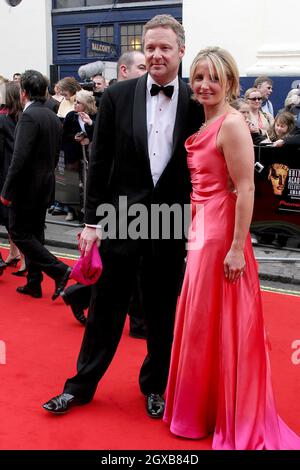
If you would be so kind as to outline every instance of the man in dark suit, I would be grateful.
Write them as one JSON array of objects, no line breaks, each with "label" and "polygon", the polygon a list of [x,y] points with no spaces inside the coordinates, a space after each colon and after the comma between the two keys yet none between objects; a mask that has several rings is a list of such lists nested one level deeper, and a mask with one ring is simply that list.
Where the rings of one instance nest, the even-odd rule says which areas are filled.
[{"label": "man in dark suit", "polygon": [[[99,281],[93,288],[86,329],[78,361],[78,373],[66,382],[64,392],[43,405],[46,410],[57,414],[67,411],[71,406],[87,403],[92,399],[99,381],[111,363],[121,337],[133,284],[142,256],[141,276],[147,325],[147,355],[142,366],[139,379],[140,389],[145,396],[147,413],[152,418],[162,418],[164,407],[163,396],[167,381],[173,333],[174,316],[185,251],[185,240],[174,237],[174,227],[170,229],[170,236],[163,239],[161,230],[151,218],[151,210],[164,203],[166,208],[176,204],[180,207],[189,202],[190,183],[184,146],[185,139],[198,129],[203,120],[203,111],[190,98],[189,88],[178,76],[179,65],[184,54],[184,31],[181,25],[169,15],[159,15],[148,22],[144,28],[144,49],[148,74],[140,78],[117,83],[104,92],[94,134],[94,142],[88,178],[86,214],[86,226],[81,235],[81,248],[88,252],[98,236],[96,227],[99,222],[103,224],[102,240],[100,249],[104,268]],[[130,211],[134,212],[136,204],[145,209],[148,215],[144,223],[153,237],[125,235],[134,217],[130,217]],[[113,227],[110,235],[104,238],[105,219],[101,204],[109,203],[117,212],[117,232],[115,237]],[[119,196],[126,198],[128,210],[125,214],[119,202]]]},{"label": "man in dark suit", "polygon": [[71,270],[67,265],[60,261],[44,247],[44,230],[46,211],[53,198],[55,183],[54,170],[58,160],[61,140],[61,124],[59,119],[45,104],[46,98],[47,80],[41,73],[33,70],[29,70],[21,75],[20,90],[21,100],[24,106],[24,111],[18,122],[16,129],[14,150],[12,160],[2,192],[1,199],[2,203],[10,207],[9,220],[9,232],[12,239],[25,256],[28,270],[26,285],[17,288],[17,292],[37,298],[42,296],[41,284],[43,271],[55,280],[55,291],[51,299],[55,300],[63,290],[68,280]]}]

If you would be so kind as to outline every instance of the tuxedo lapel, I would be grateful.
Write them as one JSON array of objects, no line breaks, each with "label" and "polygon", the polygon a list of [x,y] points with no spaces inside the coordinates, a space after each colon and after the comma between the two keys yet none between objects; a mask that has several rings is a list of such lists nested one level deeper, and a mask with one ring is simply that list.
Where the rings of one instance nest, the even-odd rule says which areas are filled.
[{"label": "tuxedo lapel", "polygon": [[137,82],[135,92],[133,108],[133,136],[137,152],[144,160],[150,178],[153,186],[148,149],[147,121],[146,96],[146,88],[147,78],[148,74],[144,74]]},{"label": "tuxedo lapel", "polygon": [[179,80],[178,101],[177,110],[174,128],[173,135],[173,143],[172,154],[171,159],[175,151],[182,132],[186,125],[187,114],[188,110],[189,97],[187,88],[184,82],[180,78]]},{"label": "tuxedo lapel", "polygon": [[162,176],[167,172],[170,165],[176,154],[176,149],[179,144],[186,125],[188,113],[189,95],[187,87],[183,81],[179,78],[178,100],[177,109],[174,127],[173,134],[173,143],[171,157],[157,183],[157,187],[159,184],[159,182]]}]

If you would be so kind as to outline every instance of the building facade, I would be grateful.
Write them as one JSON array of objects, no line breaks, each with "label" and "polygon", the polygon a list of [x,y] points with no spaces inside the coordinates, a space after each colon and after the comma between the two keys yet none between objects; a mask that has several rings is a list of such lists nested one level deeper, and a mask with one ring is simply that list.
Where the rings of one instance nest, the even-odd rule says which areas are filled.
[{"label": "building facade", "polygon": [[183,0],[183,22],[186,32],[186,52],[183,62],[183,76],[188,77],[190,64],[200,49],[207,46],[219,46],[229,50],[237,61],[241,79],[241,84],[244,91],[253,85],[254,77],[261,75],[269,75],[274,81],[273,93],[271,97],[275,110],[282,108],[284,100],[294,81],[300,78],[300,38],[299,34],[300,2],[296,0],[286,0],[278,6],[273,0],[253,0],[247,4],[237,0],[217,1],[211,4],[197,0]]},{"label": "building facade", "polygon": [[150,1],[134,0],[53,0],[52,5],[53,58],[53,63],[59,67],[59,76],[73,75],[77,77],[78,67],[89,62],[100,60],[104,63],[104,74],[107,79],[116,77],[116,62],[122,53],[129,50],[142,50],[142,27],[149,19],[158,14],[167,13],[182,21],[182,0],[154,0]]},{"label": "building facade", "polygon": [[98,60],[105,62],[108,78],[114,77],[116,60],[124,50],[141,49],[141,36],[143,24],[156,14],[168,13],[182,21],[186,32],[186,52],[183,62],[182,77],[189,77],[189,67],[198,50],[208,45],[216,45],[224,47],[232,53],[237,61],[244,90],[253,84],[254,78],[262,73],[271,76],[274,80],[274,90],[272,101],[276,109],[282,107],[283,101],[293,82],[300,79],[300,47],[299,32],[300,2],[295,0],[286,0],[279,9],[274,7],[274,0],[252,0],[251,4],[242,7],[239,0],[216,1],[213,5],[199,0],[70,0],[21,0],[17,6],[9,6],[9,0],[0,0],[0,16],[1,20],[0,37],[0,74],[10,79],[14,72],[21,72],[29,68],[35,68],[49,76],[50,70],[55,71],[57,78],[68,75],[77,75],[78,69],[81,65]]}]

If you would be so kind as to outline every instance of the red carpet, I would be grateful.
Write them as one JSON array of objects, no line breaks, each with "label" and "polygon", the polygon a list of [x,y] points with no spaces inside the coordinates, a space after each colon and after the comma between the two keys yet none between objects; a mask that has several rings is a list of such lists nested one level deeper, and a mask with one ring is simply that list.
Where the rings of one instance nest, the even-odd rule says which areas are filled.
[{"label": "red carpet", "polygon": [[[16,293],[16,286],[24,284],[24,278],[16,278],[10,274],[12,268],[8,268],[0,280],[0,343],[2,347],[0,357],[0,416],[0,450],[43,449],[55,450],[70,449],[168,449],[184,449],[197,450],[210,449],[211,440],[192,441],[173,437],[163,422],[149,419],[144,411],[144,400],[139,391],[138,380],[139,369],[145,353],[145,341],[130,338],[126,327],[117,355],[111,367],[99,386],[94,401],[86,406],[74,408],[71,413],[60,417],[47,414],[41,407],[42,403],[61,392],[65,379],[74,374],[76,360],[83,332],[81,325],[74,320],[70,311],[59,298],[55,303],[50,300],[55,285],[47,277],[43,283],[43,299],[31,299]],[[300,365],[292,363],[292,342],[300,338],[300,297],[264,292],[263,297],[266,323],[272,345],[271,356],[275,394],[280,415],[300,435]],[[3,343],[6,347],[6,364],[1,364],[4,360]]]}]

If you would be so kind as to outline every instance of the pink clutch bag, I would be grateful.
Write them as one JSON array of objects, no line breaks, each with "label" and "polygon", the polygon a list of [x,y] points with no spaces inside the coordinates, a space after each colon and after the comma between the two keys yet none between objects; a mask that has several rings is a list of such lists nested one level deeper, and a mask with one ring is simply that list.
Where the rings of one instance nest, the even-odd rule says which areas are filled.
[{"label": "pink clutch bag", "polygon": [[79,259],[73,267],[70,277],[71,278],[84,285],[91,285],[97,282],[101,274],[102,270],[102,263],[98,247],[96,241],[86,256],[83,256],[82,252]]}]

